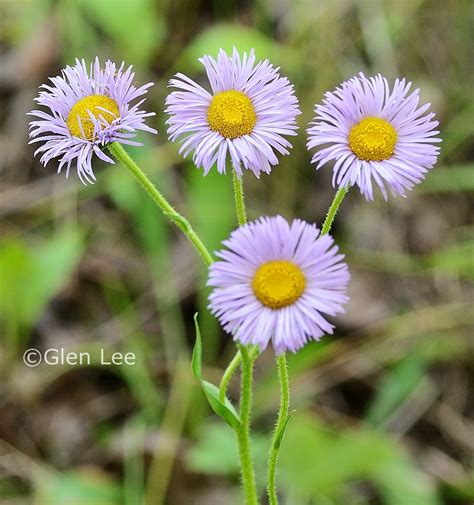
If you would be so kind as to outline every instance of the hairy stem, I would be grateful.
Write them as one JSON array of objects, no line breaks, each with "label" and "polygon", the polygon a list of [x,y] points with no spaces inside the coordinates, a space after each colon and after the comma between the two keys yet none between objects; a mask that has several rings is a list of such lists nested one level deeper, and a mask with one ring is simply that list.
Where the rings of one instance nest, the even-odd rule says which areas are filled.
[{"label": "hairy stem", "polygon": [[276,469],[280,448],[281,436],[281,432],[284,428],[288,418],[289,410],[289,397],[290,395],[287,363],[285,354],[282,354],[277,357],[277,364],[280,387],[280,407],[274,432],[268,461],[267,478],[267,492],[270,505],[278,505],[278,501],[276,481]]},{"label": "hairy stem", "polygon": [[236,170],[232,170],[233,178],[234,195],[236,212],[237,216],[238,224],[241,226],[247,223],[247,219],[243,187],[242,176],[240,178],[235,171]]},{"label": "hairy stem", "polygon": [[[220,395],[225,395],[227,385],[233,372],[238,366],[238,357],[240,354],[241,368],[241,382],[240,415],[241,424],[237,432],[242,482],[246,501],[244,505],[258,505],[258,500],[255,479],[255,475],[252,458],[250,435],[250,427],[252,400],[253,372],[255,356],[255,348],[240,345],[238,354],[234,358],[223,376],[224,384],[221,381]],[[232,170],[235,205],[238,224],[241,226],[247,223],[247,219],[242,178],[238,176],[234,169]]]},{"label": "hairy stem", "polygon": [[219,388],[219,399],[224,402],[228,385],[234,373],[240,365],[241,361],[241,354],[239,350],[227,367],[222,377]]},{"label": "hairy stem", "polygon": [[327,234],[330,230],[341,203],[344,198],[349,191],[349,187],[341,187],[337,192],[334,198],[328,211],[324,222],[321,231],[321,235]]},{"label": "hairy stem", "polygon": [[258,505],[258,501],[251,449],[250,434],[251,407],[252,405],[252,390],[254,359],[249,353],[246,347],[240,345],[240,353],[242,358],[241,375],[241,385],[240,416],[241,424],[237,432],[237,437],[239,452],[242,482],[245,498],[245,505]]},{"label": "hairy stem", "polygon": [[[232,168],[234,194],[235,206],[238,224],[241,226],[247,223],[247,219],[246,212],[244,194],[242,178],[237,175],[236,171]],[[238,351],[226,369],[220,383],[219,394],[221,401],[223,401],[226,395],[226,391],[233,374],[239,366],[241,359],[241,353]]]},{"label": "hairy stem", "polygon": [[177,212],[153,184],[145,174],[134,161],[125,150],[120,143],[115,142],[108,145],[109,150],[132,174],[141,184],[155,203],[166,216],[185,234],[197,250],[206,264],[209,265],[213,263],[213,258],[201,240],[195,232],[187,219]]}]

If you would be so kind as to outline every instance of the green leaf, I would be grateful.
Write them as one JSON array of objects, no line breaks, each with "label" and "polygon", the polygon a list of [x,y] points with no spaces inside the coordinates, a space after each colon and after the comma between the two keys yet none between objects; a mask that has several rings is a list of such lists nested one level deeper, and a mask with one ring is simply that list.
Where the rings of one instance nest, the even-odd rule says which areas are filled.
[{"label": "green leaf", "polygon": [[276,435],[275,440],[273,445],[274,449],[279,449],[280,446],[284,436],[288,423],[288,422],[293,414],[294,414],[295,410],[291,410],[293,411],[289,412],[284,422],[280,428]]},{"label": "green leaf", "polygon": [[425,193],[438,193],[451,192],[474,191],[474,163],[461,165],[445,166],[437,167],[428,173],[426,179],[417,189],[418,192]]},{"label": "green leaf", "polygon": [[186,453],[186,461],[187,465],[192,471],[214,475],[238,475],[239,471],[239,460],[238,449],[234,434],[223,424],[214,420],[205,424],[199,429],[197,441]]},{"label": "green leaf", "polygon": [[[20,239],[11,239],[0,244],[0,319],[4,319],[21,334],[26,334],[30,328],[34,325],[49,302],[68,280],[81,257],[84,246],[82,234],[76,229],[60,231],[42,243],[31,245]],[[11,339],[19,336],[11,335]]]},{"label": "green leaf", "polygon": [[193,373],[196,379],[202,382],[203,378],[202,377],[202,341],[198,319],[198,312],[194,316],[195,329],[196,333],[196,340],[195,345],[193,350],[191,364]]},{"label": "green leaf", "polygon": [[[319,504],[324,499],[345,503],[345,493],[349,490],[348,485],[352,482],[360,480],[378,481],[380,470],[393,461],[399,459],[401,451],[396,444],[383,434],[369,428],[362,427],[340,431],[336,431],[318,421],[313,415],[299,414],[293,417],[286,434],[285,450],[280,452],[280,474],[283,485],[298,498],[313,497]],[[409,502],[398,501],[398,505],[404,504]],[[418,478],[419,474],[414,474],[414,478]]]},{"label": "green leaf", "polygon": [[89,470],[77,471],[64,474],[59,474],[52,478],[37,480],[35,487],[35,502],[39,505],[118,505],[122,502],[121,491],[118,485],[99,469],[92,468]]},{"label": "green leaf", "polygon": [[363,425],[356,428],[341,430],[321,424],[314,416],[306,414],[297,414],[288,428],[285,450],[281,452],[280,477],[284,487],[295,496],[295,503],[309,502],[312,497],[317,503],[353,503],[347,498],[351,491],[351,483],[362,479],[371,482],[380,489],[389,505],[439,505],[439,501],[433,484],[404,453],[401,447],[386,435]]},{"label": "green leaf", "polygon": [[177,63],[177,67],[186,68],[190,71],[202,71],[202,66],[198,59],[207,54],[216,57],[220,48],[224,49],[230,55],[234,46],[238,48],[239,52],[248,51],[253,48],[257,56],[262,59],[267,58],[274,59],[273,57],[285,51],[281,46],[257,30],[235,23],[220,23],[212,25],[212,27],[203,31],[191,41]]},{"label": "green leaf", "polygon": [[374,481],[384,497],[387,505],[441,505],[441,501],[437,495],[432,479],[425,475],[419,470],[415,466],[408,458],[401,454],[389,461],[388,461],[375,472]]},{"label": "green leaf", "polygon": [[144,503],[144,497],[145,491],[144,487],[145,477],[144,458],[145,436],[147,425],[146,419],[142,418],[140,413],[127,421],[123,433],[124,440],[123,445],[123,503],[120,505],[134,505]]},{"label": "green leaf", "polygon": [[153,0],[138,0],[113,2],[90,0],[80,0],[81,13],[85,18],[92,16],[100,27],[112,40],[119,54],[129,62],[141,67],[149,61],[155,49],[161,42],[165,34],[166,28],[159,10],[155,8]]},{"label": "green leaf", "polygon": [[472,118],[474,114],[474,104],[470,98],[462,105],[460,109],[448,123],[443,126],[443,141],[441,145],[441,152],[440,154],[443,159],[449,156],[458,149],[472,137],[473,131],[473,127]]},{"label": "green leaf", "polygon": [[234,407],[228,398],[226,397],[223,404],[219,398],[219,389],[214,385],[206,381],[202,381],[202,386],[208,401],[213,411],[223,419],[235,430],[239,429],[240,425],[240,418]]},{"label": "green leaf", "polygon": [[457,500],[464,500],[467,504],[469,499],[474,504],[474,476],[467,476],[466,479],[451,481],[445,481],[442,483],[444,494],[448,497],[452,497]]},{"label": "green leaf", "polygon": [[[235,435],[224,425],[213,420],[202,425],[198,433],[198,437],[196,442],[186,453],[186,464],[194,472],[209,474],[213,475],[234,476],[238,475],[239,471],[239,458],[237,441]],[[251,441],[257,477],[265,478],[266,474],[265,470],[267,462],[269,446],[269,441],[267,435],[253,432],[251,435]],[[262,488],[265,483],[260,481]],[[237,501],[234,503],[241,503]]]},{"label": "green leaf", "polygon": [[374,426],[378,426],[383,425],[394,411],[415,389],[422,380],[426,365],[426,359],[418,353],[413,353],[405,358],[394,368],[392,372],[388,373],[379,388],[379,391],[370,407],[366,416],[367,422]]},{"label": "green leaf", "polygon": [[466,240],[443,249],[440,249],[429,255],[418,256],[394,252],[361,249],[352,252],[351,259],[364,267],[372,269],[376,271],[402,274],[412,273],[428,275],[432,275],[432,270],[448,275],[456,275],[462,278],[470,280],[474,279],[474,240]]},{"label": "green leaf", "polygon": [[454,245],[448,248],[438,250],[428,257],[428,262],[435,270],[445,273],[458,275],[463,278],[470,280],[474,279],[474,241],[471,240]]},{"label": "green leaf", "polygon": [[208,402],[215,413],[229,424],[233,429],[237,430],[240,426],[240,419],[238,414],[229,399],[226,396],[224,403],[219,399],[219,389],[213,384],[203,380],[202,373],[202,340],[198,320],[198,314],[196,313],[194,318],[196,333],[196,340],[192,355],[191,365],[193,373],[196,379],[200,381]]}]

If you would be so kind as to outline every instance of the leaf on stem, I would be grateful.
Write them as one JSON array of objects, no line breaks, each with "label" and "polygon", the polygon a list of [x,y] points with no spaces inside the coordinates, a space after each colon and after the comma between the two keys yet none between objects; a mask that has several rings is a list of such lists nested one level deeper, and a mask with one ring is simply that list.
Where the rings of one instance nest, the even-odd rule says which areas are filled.
[{"label": "leaf on stem", "polygon": [[273,445],[273,449],[277,450],[278,449],[279,449],[285,433],[287,426],[288,423],[291,417],[291,416],[297,411],[293,410],[288,413],[288,414],[286,418],[279,429],[276,433],[275,435],[275,439]]},{"label": "leaf on stem", "polygon": [[190,224],[184,217],[179,214],[175,212],[174,213],[163,211],[164,215],[171,219],[184,233],[189,233],[191,230],[192,232]]},{"label": "leaf on stem", "polygon": [[197,312],[194,317],[196,333],[196,341],[193,351],[191,364],[193,373],[196,379],[200,382],[209,404],[214,412],[235,430],[239,429],[241,422],[238,414],[234,407],[228,398],[226,397],[223,403],[219,398],[219,389],[213,384],[204,380],[202,376],[202,342],[200,330],[197,317],[198,317]]}]

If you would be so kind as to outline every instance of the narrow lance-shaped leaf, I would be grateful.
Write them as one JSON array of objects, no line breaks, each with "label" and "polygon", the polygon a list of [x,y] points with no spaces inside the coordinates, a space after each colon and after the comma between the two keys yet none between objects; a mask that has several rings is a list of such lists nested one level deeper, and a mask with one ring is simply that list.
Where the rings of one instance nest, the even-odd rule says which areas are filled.
[{"label": "narrow lance-shaped leaf", "polygon": [[273,446],[274,449],[279,449],[280,446],[282,441],[289,421],[292,415],[294,414],[295,410],[291,410],[293,411],[289,412],[284,422],[276,434],[276,435]]},{"label": "narrow lance-shaped leaf", "polygon": [[195,344],[192,355],[192,359],[191,364],[193,373],[196,379],[202,382],[202,369],[201,365],[202,361],[202,342],[198,320],[198,313],[194,314],[194,319],[196,334],[196,339]]},{"label": "narrow lance-shaped leaf", "polygon": [[234,429],[237,430],[240,426],[240,419],[238,414],[234,407],[228,398],[226,397],[223,403],[219,398],[219,389],[213,384],[204,380],[202,376],[202,342],[200,330],[197,317],[198,317],[197,312],[194,317],[196,333],[196,341],[193,351],[191,364],[193,373],[196,379],[200,382],[209,404],[215,413],[225,421]]}]

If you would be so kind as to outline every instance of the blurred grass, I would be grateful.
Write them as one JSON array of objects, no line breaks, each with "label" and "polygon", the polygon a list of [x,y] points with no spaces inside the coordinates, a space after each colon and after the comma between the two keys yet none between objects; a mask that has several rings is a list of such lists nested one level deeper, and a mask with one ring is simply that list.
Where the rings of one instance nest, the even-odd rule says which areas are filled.
[{"label": "blurred grass", "polygon": [[[322,93],[359,71],[409,77],[438,114],[443,142],[440,163],[407,199],[367,204],[353,190],[339,213],[334,231],[353,273],[351,300],[347,314],[337,320],[337,335],[309,345],[289,359],[295,413],[283,442],[280,475],[283,503],[302,505],[400,505],[471,504],[474,499],[472,465],[472,362],[474,253],[473,249],[472,70],[472,7],[469,1],[274,0],[197,2],[189,0],[57,0],[9,0],[1,4],[1,101],[5,108],[1,140],[9,156],[2,156],[0,268],[0,458],[2,503],[46,505],[239,503],[237,460],[231,431],[210,414],[200,391],[192,386],[188,360],[194,337],[192,315],[199,310],[204,343],[205,376],[216,383],[234,348],[206,311],[205,272],[188,243],[162,218],[128,174],[117,166],[97,166],[98,184],[84,189],[73,176],[67,182],[32,160],[32,150],[26,148],[26,119],[38,85],[76,57],[123,60],[137,68],[137,82],[155,81],[146,105],[157,113],[158,138],[143,137],[145,148],[130,150],[153,180],[187,216],[212,251],[235,226],[230,180],[212,173],[205,178],[166,141],[164,106],[168,80],[178,69],[203,82],[198,56],[237,46],[241,51],[254,47],[259,58],[270,58],[294,83],[303,113],[291,156],[285,157],[268,178],[245,177],[250,217],[280,213],[320,223],[332,195],[329,169],[316,173],[310,166],[303,132]],[[134,351],[139,361],[135,367],[39,367],[30,371],[21,363],[21,353],[30,345],[42,349],[53,346],[74,350]],[[261,475],[278,400],[272,354],[267,351],[258,362],[254,420],[256,456]]]}]

